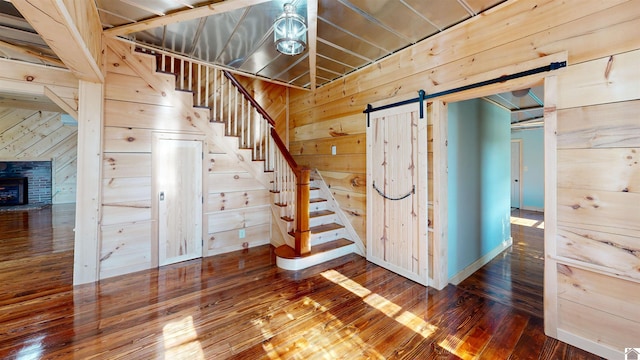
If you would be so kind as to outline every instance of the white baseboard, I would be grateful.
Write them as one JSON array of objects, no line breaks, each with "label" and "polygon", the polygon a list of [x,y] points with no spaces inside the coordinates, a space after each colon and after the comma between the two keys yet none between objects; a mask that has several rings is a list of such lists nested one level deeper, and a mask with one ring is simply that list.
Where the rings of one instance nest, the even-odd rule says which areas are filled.
[{"label": "white baseboard", "polygon": [[544,212],[544,207],[538,207],[522,206],[520,209],[529,211]]},{"label": "white baseboard", "polygon": [[497,256],[510,246],[512,245],[513,241],[512,237],[505,240],[498,246],[455,275],[449,279],[449,283],[457,285],[469,276],[478,270]]}]

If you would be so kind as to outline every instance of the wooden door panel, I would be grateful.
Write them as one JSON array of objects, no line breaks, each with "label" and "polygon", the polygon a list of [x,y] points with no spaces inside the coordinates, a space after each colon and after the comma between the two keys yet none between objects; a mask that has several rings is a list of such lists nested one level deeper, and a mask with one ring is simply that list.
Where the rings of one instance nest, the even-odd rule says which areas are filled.
[{"label": "wooden door panel", "polygon": [[157,144],[154,156],[158,156],[155,162],[157,167],[156,178],[158,202],[158,250],[159,266],[195,258],[202,256],[202,142],[193,140],[162,139],[156,139]]},{"label": "wooden door panel", "polygon": [[367,130],[367,162],[368,180],[367,205],[368,223],[367,259],[417,282],[427,285],[428,276],[427,269],[428,252],[427,233],[427,181],[426,118],[420,120],[417,105],[401,107],[371,114],[370,125]]}]

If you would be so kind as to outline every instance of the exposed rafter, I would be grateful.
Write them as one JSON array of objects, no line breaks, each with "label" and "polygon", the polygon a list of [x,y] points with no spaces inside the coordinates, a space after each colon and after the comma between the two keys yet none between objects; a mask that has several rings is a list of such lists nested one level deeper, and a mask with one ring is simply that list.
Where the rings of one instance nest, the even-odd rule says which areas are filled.
[{"label": "exposed rafter", "polygon": [[74,2],[72,8],[68,8],[62,1],[52,0],[11,0],[13,4],[36,31],[40,34],[47,44],[78,79],[101,83],[104,79],[99,65],[101,61],[99,52],[92,50],[100,47],[101,25],[95,4],[91,1]]},{"label": "exposed rafter", "polygon": [[227,0],[221,2],[176,12],[162,16],[155,17],[150,19],[105,30],[105,35],[114,36],[119,36],[142,31],[179,22],[191,20],[213,15],[251,6],[270,1],[272,0]]},{"label": "exposed rafter", "polygon": [[32,49],[26,46],[19,46],[0,40],[0,47],[22,54],[39,59],[46,63],[64,67],[64,63],[58,59],[44,55],[40,52],[38,50]]}]

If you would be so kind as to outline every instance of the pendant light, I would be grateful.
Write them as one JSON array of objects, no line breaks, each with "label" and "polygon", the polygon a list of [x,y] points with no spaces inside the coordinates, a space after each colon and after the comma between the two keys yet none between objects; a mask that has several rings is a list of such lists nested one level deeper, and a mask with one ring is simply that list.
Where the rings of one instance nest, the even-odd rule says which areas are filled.
[{"label": "pendant light", "polygon": [[297,55],[303,52],[306,47],[306,39],[307,27],[303,17],[296,13],[296,9],[294,5],[290,3],[284,4],[284,12],[275,19],[274,26],[274,40],[276,48],[280,53],[287,55]]}]

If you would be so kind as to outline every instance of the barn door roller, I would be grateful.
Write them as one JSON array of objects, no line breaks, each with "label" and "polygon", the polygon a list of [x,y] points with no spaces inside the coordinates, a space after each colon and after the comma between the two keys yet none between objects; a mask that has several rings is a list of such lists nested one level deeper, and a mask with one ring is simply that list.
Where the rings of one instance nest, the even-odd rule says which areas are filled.
[{"label": "barn door roller", "polygon": [[475,83],[444,91],[426,95],[423,89],[419,91],[419,97],[374,108],[369,103],[363,113],[367,114],[367,127],[370,127],[370,118],[369,114],[372,112],[396,107],[416,102],[420,102],[420,118],[423,118],[423,102],[426,100],[437,97],[451,94],[476,88],[515,79],[540,73],[555,70],[566,67],[568,62],[564,61],[560,62],[553,62],[548,65],[508,75],[504,75],[496,78]]}]

